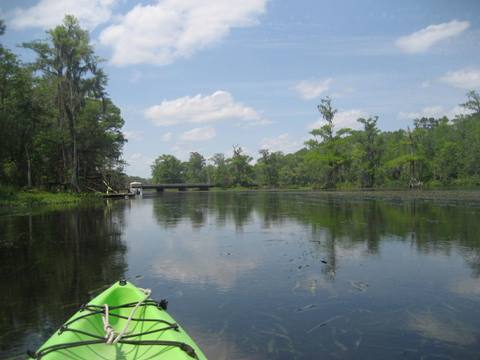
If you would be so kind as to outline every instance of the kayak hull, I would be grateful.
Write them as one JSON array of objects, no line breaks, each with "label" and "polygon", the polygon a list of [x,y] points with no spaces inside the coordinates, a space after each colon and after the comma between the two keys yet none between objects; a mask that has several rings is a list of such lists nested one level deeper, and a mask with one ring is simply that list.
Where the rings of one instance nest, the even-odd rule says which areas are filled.
[{"label": "kayak hull", "polygon": [[[75,314],[34,353],[29,356],[39,359],[46,360],[73,359],[117,359],[128,360],[132,359],[185,360],[199,359],[207,360],[201,350],[186,332],[168,313],[160,304],[146,298],[145,292],[127,281],[120,281],[97,296]],[[117,336],[127,325],[128,317],[132,315],[132,319],[128,324],[128,330],[116,344],[107,344],[105,338],[106,333],[104,320],[105,314],[105,303],[109,308],[108,322]],[[135,306],[140,303],[142,304],[134,310]]]}]

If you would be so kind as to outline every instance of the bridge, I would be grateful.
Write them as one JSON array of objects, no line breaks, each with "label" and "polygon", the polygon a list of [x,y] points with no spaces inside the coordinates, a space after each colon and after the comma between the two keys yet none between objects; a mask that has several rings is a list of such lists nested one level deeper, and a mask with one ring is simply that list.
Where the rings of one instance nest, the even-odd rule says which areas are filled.
[{"label": "bridge", "polygon": [[139,182],[131,182],[130,185],[130,191],[135,194],[138,189],[142,191],[144,190],[153,189],[158,192],[162,192],[166,189],[176,189],[179,191],[185,191],[188,189],[196,189],[202,191],[207,191],[211,188],[215,186],[214,184],[202,183],[190,183],[192,184],[184,183],[173,183],[165,184],[145,185]]}]

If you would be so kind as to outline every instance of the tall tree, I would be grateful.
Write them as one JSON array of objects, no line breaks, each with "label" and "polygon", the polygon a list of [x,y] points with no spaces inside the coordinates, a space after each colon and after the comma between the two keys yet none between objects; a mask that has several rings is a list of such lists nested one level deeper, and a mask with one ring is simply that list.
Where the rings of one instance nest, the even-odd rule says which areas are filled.
[{"label": "tall tree", "polygon": [[232,184],[237,185],[246,186],[252,182],[253,171],[252,167],[249,163],[253,160],[252,157],[244,153],[242,147],[235,145],[233,148],[233,156],[228,159],[228,164],[232,178]]},{"label": "tall tree", "polygon": [[202,183],[206,182],[206,170],[205,172],[206,161],[204,157],[200,153],[196,152],[191,152],[189,159],[185,164],[186,176],[186,181],[190,183]]},{"label": "tall tree", "polygon": [[152,181],[154,184],[163,183],[184,183],[184,168],[182,162],[174,156],[165,154],[158,157],[152,165],[151,167],[152,173]]},{"label": "tall tree", "polygon": [[[35,96],[36,90],[35,83],[31,69],[22,65],[16,56],[9,50],[0,44],[0,119],[0,130],[3,135],[0,147],[0,180],[14,184],[26,184],[28,188],[32,186],[32,148],[38,121],[42,114],[42,102]],[[0,22],[0,33],[4,32],[5,26]]]},{"label": "tall tree", "polygon": [[267,149],[262,149],[258,152],[261,156],[258,160],[256,166],[258,170],[258,176],[260,184],[265,186],[274,187],[278,187],[280,180],[280,171],[282,164],[283,157],[284,157],[282,152],[271,152]]},{"label": "tall tree", "polygon": [[364,128],[361,135],[362,163],[362,174],[361,179],[362,187],[370,188],[375,185],[375,178],[378,165],[379,155],[379,151],[378,136],[379,130],[377,126],[378,117],[376,115],[375,117],[366,119],[360,117],[357,121],[363,124]]},{"label": "tall tree", "polygon": [[[103,72],[98,66],[99,60],[89,42],[89,33],[81,28],[77,19],[70,15],[66,15],[63,24],[47,31],[48,41],[35,41],[22,45],[36,52],[37,56],[36,67],[53,80],[56,86],[56,96],[60,127],[66,122],[69,136],[69,145],[68,150],[70,161],[69,169],[71,186],[74,190],[79,191],[78,129],[77,123],[79,114],[85,106],[86,97],[97,98],[103,98],[105,94],[104,88],[106,83],[106,77]],[[65,166],[67,161],[65,153]]]},{"label": "tall tree", "polygon": [[333,124],[334,117],[337,112],[337,109],[333,108],[331,98],[327,96],[326,98],[321,99],[321,103],[316,107],[326,122],[327,123],[317,129],[313,129],[310,133],[315,136],[320,136],[323,142],[327,143],[333,140],[334,132],[334,122]]},{"label": "tall tree", "polygon": [[321,99],[321,103],[317,107],[326,123],[319,128],[313,129],[310,133],[315,139],[307,141],[306,145],[310,148],[311,152],[306,158],[312,168],[323,175],[316,179],[316,182],[320,182],[322,187],[327,188],[335,188],[337,184],[340,170],[344,159],[341,157],[339,143],[343,137],[347,134],[348,130],[341,129],[335,135],[334,128],[334,117],[338,110],[332,107],[332,101],[330,97]]},{"label": "tall tree", "polygon": [[228,166],[227,161],[223,153],[215,153],[210,160],[213,162],[214,171],[213,172],[213,180],[214,184],[218,186],[225,187],[230,184],[230,178]]}]

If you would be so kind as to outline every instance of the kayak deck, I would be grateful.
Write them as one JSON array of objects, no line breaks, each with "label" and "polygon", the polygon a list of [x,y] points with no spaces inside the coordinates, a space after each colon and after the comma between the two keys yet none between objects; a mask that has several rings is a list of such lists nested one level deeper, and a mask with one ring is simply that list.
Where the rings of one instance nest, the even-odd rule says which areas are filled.
[{"label": "kayak deck", "polygon": [[[128,360],[133,359],[206,360],[205,356],[188,334],[175,321],[166,311],[166,303],[159,303],[146,298],[145,292],[126,281],[120,281],[97,296],[75,314],[34,353],[28,353],[32,358],[48,360],[67,359],[117,359]],[[116,335],[122,332],[128,322],[128,331],[114,344],[107,344],[104,317]],[[108,317],[104,307],[108,304]]]}]

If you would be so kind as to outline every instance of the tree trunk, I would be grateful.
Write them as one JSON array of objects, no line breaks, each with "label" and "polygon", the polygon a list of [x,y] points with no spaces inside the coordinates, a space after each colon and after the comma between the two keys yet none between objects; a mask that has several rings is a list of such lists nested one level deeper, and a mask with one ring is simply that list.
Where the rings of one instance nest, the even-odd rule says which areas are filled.
[{"label": "tree trunk", "polygon": [[72,150],[72,165],[71,180],[71,184],[73,188],[76,192],[80,192],[80,190],[78,182],[78,158],[77,141],[76,132],[73,124],[71,131],[72,145],[73,143]]},{"label": "tree trunk", "polygon": [[[66,115],[67,115],[69,127],[70,136],[72,144],[72,149],[71,178],[70,182],[72,187],[75,192],[80,192],[80,188],[78,182],[78,155],[77,142],[76,123],[75,119],[76,115],[76,109],[75,104],[74,93],[71,82],[73,80],[69,79],[69,99],[68,103],[64,101]],[[66,77],[69,78],[69,76]]]},{"label": "tree trunk", "polygon": [[68,118],[69,130],[72,144],[71,173],[70,183],[74,191],[80,192],[80,188],[78,182],[78,158],[77,139],[77,135],[75,125],[75,116],[72,109],[66,109],[66,113]]},{"label": "tree trunk", "polygon": [[30,155],[29,153],[27,144],[25,144],[24,149],[25,147],[25,152],[27,163],[27,184],[28,188],[31,188],[32,186],[31,167],[31,162]]}]

